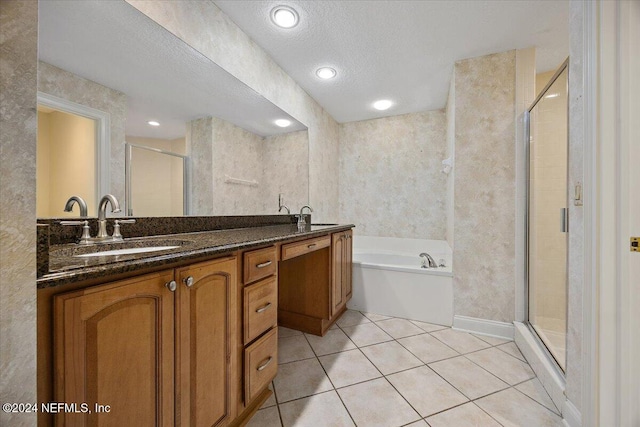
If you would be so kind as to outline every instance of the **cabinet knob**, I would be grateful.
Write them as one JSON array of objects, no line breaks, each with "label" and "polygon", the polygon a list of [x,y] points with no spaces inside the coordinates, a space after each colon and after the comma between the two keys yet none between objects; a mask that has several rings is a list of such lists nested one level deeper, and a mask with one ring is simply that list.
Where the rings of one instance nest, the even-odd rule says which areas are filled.
[{"label": "cabinet knob", "polygon": [[184,279],[183,280],[184,284],[188,287],[189,287],[193,286],[194,282],[194,278],[191,276],[189,276]]},{"label": "cabinet knob", "polygon": [[177,288],[177,284],[175,280],[171,280],[170,282],[165,283],[165,285],[171,292],[175,292]]}]

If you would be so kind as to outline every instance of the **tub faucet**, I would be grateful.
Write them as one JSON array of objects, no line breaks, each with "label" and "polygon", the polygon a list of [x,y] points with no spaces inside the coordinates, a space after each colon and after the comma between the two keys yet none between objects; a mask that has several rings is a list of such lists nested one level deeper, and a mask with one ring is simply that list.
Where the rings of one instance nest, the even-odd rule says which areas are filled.
[{"label": "tub faucet", "polygon": [[427,253],[422,253],[419,255],[421,259],[422,257],[422,268],[437,268],[437,265],[434,259]]},{"label": "tub faucet", "polygon": [[310,206],[306,205],[305,205],[301,208],[300,213],[298,216],[298,224],[297,222],[298,227],[304,227],[306,224],[306,222],[304,218],[304,214],[303,212],[305,208],[309,210],[310,214],[311,212],[312,214],[313,210]]},{"label": "tub faucet", "polygon": [[88,214],[87,205],[83,198],[79,196],[73,195],[67,201],[64,210],[66,212],[72,212],[73,205],[76,203],[78,204],[80,212],[80,217],[87,217]]},{"label": "tub faucet", "polygon": [[111,204],[111,210],[114,213],[122,212],[121,211],[118,200],[111,194],[106,194],[100,201],[98,209],[98,233],[95,239],[97,241],[103,241],[111,239],[106,230],[106,214],[107,204]]}]

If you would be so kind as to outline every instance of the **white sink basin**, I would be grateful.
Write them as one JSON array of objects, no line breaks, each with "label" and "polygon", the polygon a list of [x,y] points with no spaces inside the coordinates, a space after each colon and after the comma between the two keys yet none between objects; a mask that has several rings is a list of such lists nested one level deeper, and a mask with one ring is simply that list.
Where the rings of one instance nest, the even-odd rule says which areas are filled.
[{"label": "white sink basin", "polygon": [[89,253],[80,255],[76,255],[75,257],[82,257],[80,258],[93,257],[110,256],[125,255],[136,254],[152,252],[174,249],[181,246],[152,246],[150,247],[142,247],[122,249],[114,250],[110,250],[98,252]]}]

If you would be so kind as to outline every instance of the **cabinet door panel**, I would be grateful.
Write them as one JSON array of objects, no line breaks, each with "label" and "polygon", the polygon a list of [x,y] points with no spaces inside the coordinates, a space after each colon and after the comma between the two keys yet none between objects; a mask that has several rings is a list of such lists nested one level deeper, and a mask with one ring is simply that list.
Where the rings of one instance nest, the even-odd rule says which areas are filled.
[{"label": "cabinet door panel", "polygon": [[[170,426],[174,424],[174,346],[174,294],[163,285],[174,278],[171,271],[96,287],[91,289],[60,295],[54,298],[56,333],[54,340],[56,348],[55,364],[56,368],[55,388],[57,401],[71,403],[88,403],[91,413],[61,413],[57,421],[67,426],[117,426],[128,425],[151,426]],[[109,405],[109,412],[97,413],[94,404]]]},{"label": "cabinet door panel", "polygon": [[332,235],[332,281],[331,285],[332,291],[332,307],[331,314],[332,316],[339,311],[344,303],[344,296],[345,294],[343,289],[344,283],[343,271],[344,255],[344,250],[345,246],[344,241],[344,233],[337,233]]},{"label": "cabinet door panel", "polygon": [[[231,351],[235,335],[237,280],[236,273],[237,269],[236,258],[202,263],[177,271],[179,289],[178,296],[178,353],[179,385],[178,398],[180,426],[215,426],[226,425],[232,417],[231,391]],[[188,277],[194,278],[191,286],[186,285]]]}]

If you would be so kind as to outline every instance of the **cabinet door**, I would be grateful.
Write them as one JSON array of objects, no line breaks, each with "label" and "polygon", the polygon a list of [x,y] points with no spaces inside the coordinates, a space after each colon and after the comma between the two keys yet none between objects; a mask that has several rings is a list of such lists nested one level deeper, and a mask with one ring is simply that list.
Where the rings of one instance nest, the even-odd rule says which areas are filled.
[{"label": "cabinet door", "polygon": [[334,315],[341,309],[345,302],[345,293],[343,288],[344,284],[343,270],[345,245],[344,233],[336,233],[332,235],[332,281],[331,285],[332,291],[332,306],[331,315]]},{"label": "cabinet door", "polygon": [[[62,412],[56,423],[67,426],[173,426],[174,420],[174,293],[164,285],[174,279],[172,270],[60,295],[54,298],[55,338],[55,401],[80,404],[86,402],[91,413]],[[96,411],[96,404],[109,406],[109,413]]]},{"label": "cabinet door", "polygon": [[231,352],[236,347],[237,297],[237,267],[236,258],[226,258],[192,265],[176,271],[178,286],[177,299],[177,335],[176,366],[178,370],[177,385],[177,401],[178,409],[177,424],[184,427],[219,426],[228,424],[235,415],[235,402],[232,402],[232,391],[236,380],[233,375]]},{"label": "cabinet door", "polygon": [[344,299],[345,303],[351,298],[352,294],[352,248],[353,244],[352,239],[352,231],[350,230],[345,233],[344,246],[344,254],[343,275],[344,291],[345,295]]}]

